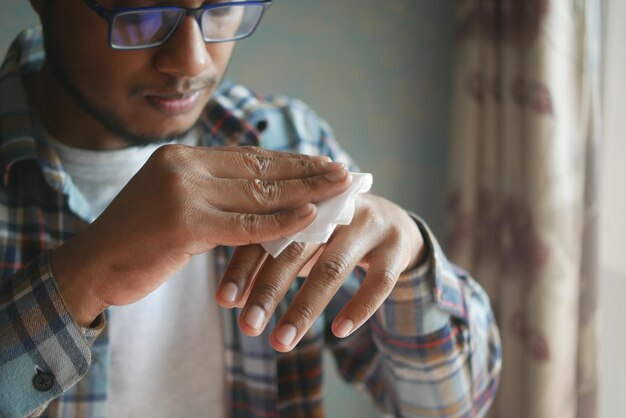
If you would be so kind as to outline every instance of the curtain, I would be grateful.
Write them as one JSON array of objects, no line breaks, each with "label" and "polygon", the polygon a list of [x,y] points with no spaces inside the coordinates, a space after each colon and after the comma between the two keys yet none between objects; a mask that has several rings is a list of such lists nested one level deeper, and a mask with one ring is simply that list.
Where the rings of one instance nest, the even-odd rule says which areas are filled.
[{"label": "curtain", "polygon": [[445,247],[451,259],[471,272],[481,283],[490,296],[503,341],[503,367],[499,392],[491,412],[491,417],[514,418],[539,418],[596,417],[598,390],[597,339],[598,324],[597,289],[597,219],[596,160],[600,133],[601,0],[458,0],[456,56],[449,188],[447,198]]}]

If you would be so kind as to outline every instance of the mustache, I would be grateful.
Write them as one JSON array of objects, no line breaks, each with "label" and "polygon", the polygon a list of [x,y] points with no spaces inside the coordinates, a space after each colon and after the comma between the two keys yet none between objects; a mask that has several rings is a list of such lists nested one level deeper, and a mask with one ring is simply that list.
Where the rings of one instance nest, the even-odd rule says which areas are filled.
[{"label": "mustache", "polygon": [[167,80],[162,84],[143,84],[137,85],[131,89],[130,93],[131,97],[136,96],[142,96],[154,94],[167,94],[180,93],[192,91],[197,91],[205,89],[211,89],[217,86],[220,80],[217,76],[213,75],[209,76],[206,76],[194,78],[187,78],[183,79],[177,78],[171,78]]}]

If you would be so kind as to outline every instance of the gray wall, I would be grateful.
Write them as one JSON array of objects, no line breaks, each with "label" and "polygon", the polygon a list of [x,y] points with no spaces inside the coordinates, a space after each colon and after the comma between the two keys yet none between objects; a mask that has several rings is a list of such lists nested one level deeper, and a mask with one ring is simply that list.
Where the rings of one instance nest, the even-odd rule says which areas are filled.
[{"label": "gray wall", "polygon": [[399,0],[377,1],[349,0],[277,0],[254,37],[240,43],[236,50],[229,75],[262,91],[291,95],[304,100],[331,123],[338,139],[364,170],[374,173],[374,191],[420,213],[439,233],[442,221],[442,189],[445,182],[446,151],[450,102],[454,12],[454,2],[450,0]]},{"label": "gray wall", "polygon": [[[437,232],[441,232],[442,216],[442,190],[445,183],[445,170],[450,100],[454,10],[454,0],[389,0],[385,1],[341,0],[275,0],[256,34],[238,45],[229,70],[229,76],[262,92],[287,94],[305,101],[331,123],[339,140],[357,161],[363,170],[374,173],[374,191],[419,213],[426,218]],[[0,16],[0,52],[5,51],[15,34],[26,24],[35,22],[35,16],[26,0],[3,0]]]},{"label": "gray wall", "polygon": [[[423,215],[437,233],[441,233],[443,218],[443,190],[445,182],[452,60],[454,9],[454,0],[398,0],[376,1],[354,0],[276,0],[255,36],[238,44],[229,72],[229,76],[262,92],[286,94],[304,100],[331,123],[339,140],[364,170],[374,173],[374,191]],[[329,417],[354,417],[365,418],[376,415],[368,404],[349,390],[331,373],[328,379]],[[0,15],[0,52],[4,51],[19,28],[35,20],[26,0],[3,0]]]}]

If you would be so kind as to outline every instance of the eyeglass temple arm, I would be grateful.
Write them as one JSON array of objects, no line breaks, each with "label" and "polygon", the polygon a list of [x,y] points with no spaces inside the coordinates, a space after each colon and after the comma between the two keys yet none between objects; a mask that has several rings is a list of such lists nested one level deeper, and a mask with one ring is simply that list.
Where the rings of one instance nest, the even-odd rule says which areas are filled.
[{"label": "eyeglass temple arm", "polygon": [[107,19],[108,19],[110,15],[110,11],[106,9],[101,5],[94,0],[83,0],[85,4],[89,7],[101,17]]},{"label": "eyeglass temple arm", "polygon": [[[106,9],[95,0],[83,0],[85,4],[101,17],[107,20],[111,19],[111,11]],[[268,7],[272,5],[272,0],[260,0],[264,7]],[[193,11],[191,13],[187,13],[188,15],[195,14]],[[248,3],[244,1],[243,4]],[[216,6],[221,6],[220,4]]]}]

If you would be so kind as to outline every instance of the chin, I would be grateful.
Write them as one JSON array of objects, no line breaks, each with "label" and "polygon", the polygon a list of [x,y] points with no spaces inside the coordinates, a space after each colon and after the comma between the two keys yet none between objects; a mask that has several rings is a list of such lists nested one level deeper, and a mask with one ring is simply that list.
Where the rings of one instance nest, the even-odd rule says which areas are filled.
[{"label": "chin", "polygon": [[135,118],[132,124],[127,125],[133,136],[156,139],[157,138],[176,138],[187,134],[196,124],[200,117],[201,111],[194,111],[193,113],[189,112],[183,114],[175,115],[151,114],[150,117],[139,118]]},{"label": "chin", "polygon": [[[109,127],[109,130],[123,140],[128,146],[140,146],[144,145],[166,143],[177,140],[187,135],[194,126],[197,119],[188,123],[164,124],[162,119],[158,125],[147,123],[141,126],[128,127],[124,129]],[[152,127],[149,131],[144,128],[147,126]]]}]

